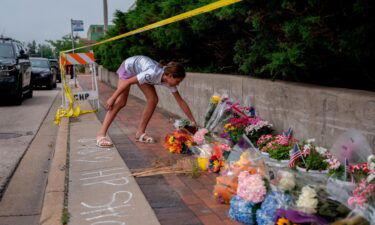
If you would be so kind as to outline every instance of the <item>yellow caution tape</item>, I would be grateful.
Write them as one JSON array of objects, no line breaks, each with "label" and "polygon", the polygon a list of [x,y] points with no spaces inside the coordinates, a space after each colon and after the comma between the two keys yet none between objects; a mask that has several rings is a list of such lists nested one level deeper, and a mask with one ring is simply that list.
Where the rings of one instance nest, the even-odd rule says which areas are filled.
[{"label": "yellow caution tape", "polygon": [[[70,52],[77,50],[91,47],[107,43],[146,31],[150,30],[169,24],[192,17],[198,15],[215,10],[216,9],[236,3],[243,1],[241,0],[220,0],[210,4],[166,19],[134,30],[111,38],[93,44],[67,50],[59,52],[61,57],[62,55],[65,59],[65,53]],[[60,67],[62,79],[63,87],[65,91],[66,96],[69,102],[69,109],[59,108],[56,113],[55,122],[56,124],[60,124],[61,118],[64,117],[79,117],[77,116],[87,113],[94,112],[97,110],[80,110],[80,106],[73,96],[70,89],[66,83],[64,68],[64,62],[60,61]],[[76,105],[76,108],[73,106]]]},{"label": "yellow caution tape", "polygon": [[163,26],[169,24],[182,20],[201,14],[212,11],[219,8],[239,2],[243,1],[241,0],[220,0],[218,1],[199,8],[180,14],[152,24],[143,27],[111,38],[89,45],[81,47],[63,51],[64,53],[74,51],[72,50],[77,50],[94,46],[99,45],[117,40],[126,37],[139,33],[146,31]]},{"label": "yellow caution tape", "polygon": [[[82,110],[81,111],[80,106],[74,97],[69,87],[66,83],[66,78],[64,66],[65,62],[65,60],[61,60],[61,59],[66,58],[65,53],[60,53],[60,66],[62,82],[64,90],[65,95],[69,103],[69,105],[68,109],[61,107],[57,110],[55,117],[54,123],[58,125],[60,124],[62,116],[63,117],[77,117],[80,115],[93,112],[95,112],[98,110]],[[76,106],[75,108],[73,107]]]}]

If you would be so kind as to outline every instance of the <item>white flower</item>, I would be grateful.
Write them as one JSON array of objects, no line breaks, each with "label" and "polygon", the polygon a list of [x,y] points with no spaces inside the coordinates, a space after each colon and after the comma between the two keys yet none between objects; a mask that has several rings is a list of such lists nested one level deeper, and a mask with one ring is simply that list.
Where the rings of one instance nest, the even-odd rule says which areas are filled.
[{"label": "white flower", "polygon": [[285,191],[292,190],[295,186],[295,178],[293,174],[289,172],[285,171],[281,171],[280,174],[281,177],[279,182],[278,186],[280,190]]},{"label": "white flower", "polygon": [[272,128],[274,126],[267,121],[262,121],[264,120],[260,121],[257,124],[253,125],[255,124],[250,125],[247,127],[245,129],[246,134],[249,135],[249,134],[251,135],[255,132],[256,132],[264,127],[268,127]]},{"label": "white flower", "polygon": [[183,121],[181,120],[175,120],[174,124],[172,125],[176,128],[174,129],[181,129],[184,125]]},{"label": "white flower", "polygon": [[302,189],[301,193],[296,204],[297,204],[297,207],[302,211],[306,213],[316,213],[317,211],[318,201],[316,191],[312,188],[308,186],[304,186]]},{"label": "white flower", "polygon": [[317,146],[316,149],[316,151],[322,155],[326,154],[328,150],[325,148]]},{"label": "white flower", "polygon": [[375,155],[370,155],[368,158],[368,167],[372,172],[371,171],[367,178],[367,182],[369,183],[373,181],[375,178]]},{"label": "white flower", "polygon": [[186,126],[190,125],[190,121],[189,121],[185,119],[178,119],[177,121],[176,119],[173,125],[175,128],[176,129],[180,129]]},{"label": "white flower", "polygon": [[314,140],[316,139],[312,138],[305,141],[309,144],[310,144],[316,141]]},{"label": "white flower", "polygon": [[370,170],[375,170],[375,155],[370,155],[368,158],[368,166]]}]

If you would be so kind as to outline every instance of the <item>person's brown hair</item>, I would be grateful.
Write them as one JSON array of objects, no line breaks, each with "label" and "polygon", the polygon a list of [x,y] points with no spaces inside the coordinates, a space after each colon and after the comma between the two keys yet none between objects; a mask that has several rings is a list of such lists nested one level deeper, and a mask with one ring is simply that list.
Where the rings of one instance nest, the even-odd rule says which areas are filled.
[{"label": "person's brown hair", "polygon": [[170,75],[174,78],[185,78],[186,75],[185,70],[182,64],[177,62],[172,61],[168,63],[167,63],[164,61],[160,61],[160,66],[163,67],[164,67],[164,71],[165,73]]}]

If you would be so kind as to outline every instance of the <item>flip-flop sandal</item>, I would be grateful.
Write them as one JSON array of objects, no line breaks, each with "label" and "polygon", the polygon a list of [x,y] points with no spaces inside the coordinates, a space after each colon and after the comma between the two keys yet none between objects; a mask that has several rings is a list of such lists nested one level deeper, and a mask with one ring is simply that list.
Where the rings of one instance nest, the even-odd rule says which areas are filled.
[{"label": "flip-flop sandal", "polygon": [[136,136],[136,141],[139,142],[143,143],[147,143],[151,144],[155,143],[154,139],[151,137],[147,136],[146,132],[145,134],[144,132],[143,134],[138,137],[138,139]]},{"label": "flip-flop sandal", "polygon": [[98,137],[96,140],[96,146],[100,147],[101,148],[109,148],[113,147],[113,143],[110,142],[107,138],[103,136],[104,137]]}]

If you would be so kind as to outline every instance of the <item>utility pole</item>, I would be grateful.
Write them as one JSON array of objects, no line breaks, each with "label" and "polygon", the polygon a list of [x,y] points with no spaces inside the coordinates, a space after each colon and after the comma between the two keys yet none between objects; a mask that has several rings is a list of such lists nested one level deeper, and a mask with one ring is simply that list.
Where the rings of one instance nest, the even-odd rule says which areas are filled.
[{"label": "utility pole", "polygon": [[103,7],[104,23],[104,33],[106,33],[108,29],[108,7],[107,0],[103,0]]},{"label": "utility pole", "polygon": [[[74,36],[73,23],[73,19],[71,19],[71,38],[72,42],[73,54],[74,52],[74,47],[75,49],[74,42]],[[75,67],[73,64],[71,68],[72,69],[71,73],[72,73],[71,79],[74,79],[74,84],[76,88],[77,86],[77,84],[75,72]]]}]

